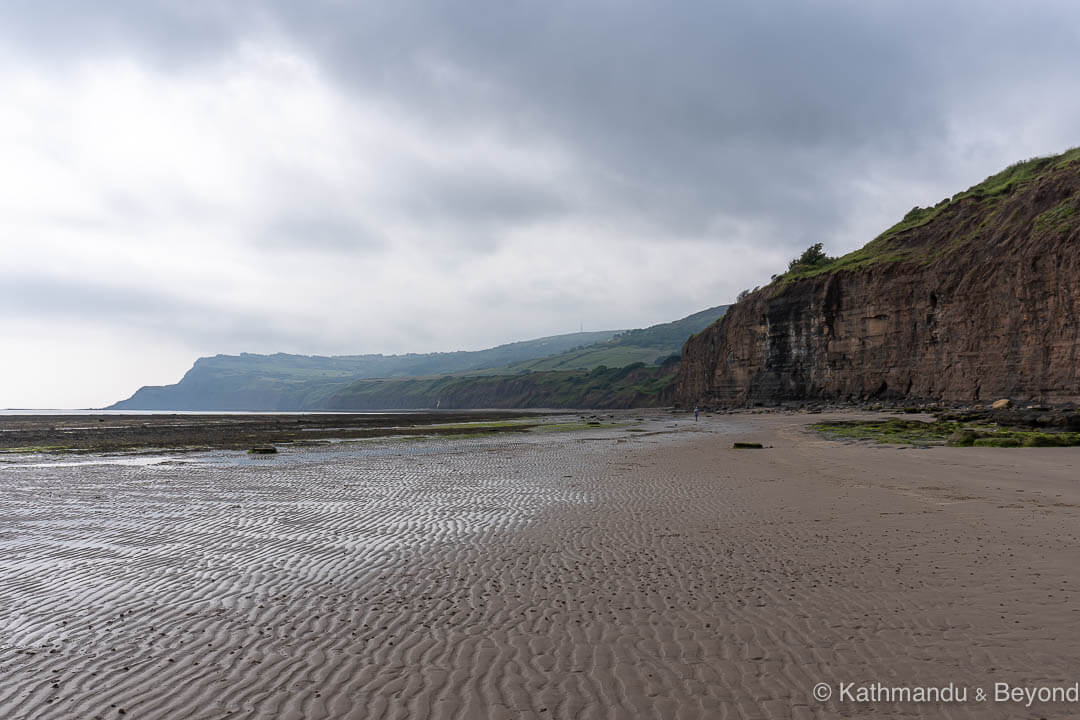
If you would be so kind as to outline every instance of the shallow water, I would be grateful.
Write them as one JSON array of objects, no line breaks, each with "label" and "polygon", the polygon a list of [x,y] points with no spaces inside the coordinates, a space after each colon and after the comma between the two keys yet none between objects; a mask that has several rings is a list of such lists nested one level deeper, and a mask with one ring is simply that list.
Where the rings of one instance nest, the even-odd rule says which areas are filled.
[{"label": "shallow water", "polygon": [[138,467],[146,467],[164,464],[179,464],[196,462],[192,459],[165,455],[160,456],[150,455],[98,455],[84,459],[72,460],[38,461],[41,456],[54,457],[53,455],[42,453],[22,458],[12,455],[0,459],[0,470],[9,470],[27,468],[62,468],[66,467],[75,468],[96,465],[112,465]]}]

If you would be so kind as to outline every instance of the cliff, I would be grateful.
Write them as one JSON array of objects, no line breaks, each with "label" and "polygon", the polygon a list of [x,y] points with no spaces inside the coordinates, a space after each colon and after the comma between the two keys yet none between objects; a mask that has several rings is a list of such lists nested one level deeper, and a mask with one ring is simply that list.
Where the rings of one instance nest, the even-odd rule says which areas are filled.
[{"label": "cliff", "polygon": [[930,208],[915,208],[899,223],[860,250],[817,267],[789,272],[734,304],[724,318],[690,339],[686,344],[673,393],[677,405],[729,406],[815,400],[884,400],[962,404],[1003,398],[1057,404],[1080,402],[1080,148],[1055,157],[1034,159],[1014,166]]}]

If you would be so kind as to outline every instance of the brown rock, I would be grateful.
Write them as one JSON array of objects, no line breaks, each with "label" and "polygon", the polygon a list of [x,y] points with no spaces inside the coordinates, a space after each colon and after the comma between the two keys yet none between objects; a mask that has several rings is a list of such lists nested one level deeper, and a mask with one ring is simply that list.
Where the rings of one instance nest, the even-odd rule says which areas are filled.
[{"label": "brown rock", "polygon": [[1011,400],[1007,399],[1000,399],[993,402],[991,408],[996,410],[1001,409],[1005,409],[1010,408],[1012,404]]}]

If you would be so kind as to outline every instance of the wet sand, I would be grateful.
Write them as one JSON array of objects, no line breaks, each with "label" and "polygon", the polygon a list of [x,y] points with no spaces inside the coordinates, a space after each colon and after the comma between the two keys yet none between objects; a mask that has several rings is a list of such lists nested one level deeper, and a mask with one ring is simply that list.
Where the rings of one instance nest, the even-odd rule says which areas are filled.
[{"label": "wet sand", "polygon": [[[934,718],[1065,718],[1080,715],[1077,705],[976,702],[935,704],[842,701],[836,695],[841,682],[979,687],[1061,685],[1080,681],[1080,449],[896,448],[828,441],[806,431],[805,424],[828,416],[765,414],[651,420],[636,428],[473,438],[381,439],[262,457],[223,452],[73,466],[69,456],[45,467],[26,458],[0,464],[0,715],[9,718]],[[763,441],[767,450],[732,450],[732,440]],[[828,682],[834,698],[820,703],[811,690]]]}]

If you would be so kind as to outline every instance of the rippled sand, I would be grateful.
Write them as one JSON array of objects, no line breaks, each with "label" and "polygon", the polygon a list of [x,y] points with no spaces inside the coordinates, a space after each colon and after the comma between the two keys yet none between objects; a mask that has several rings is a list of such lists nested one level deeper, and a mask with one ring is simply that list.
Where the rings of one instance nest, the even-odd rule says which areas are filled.
[{"label": "rippled sand", "polygon": [[[854,704],[811,697],[815,682],[1061,684],[1079,679],[1079,452],[1075,449],[899,449],[827,442],[804,432],[805,416],[750,415],[646,423],[644,433],[620,429],[493,438],[372,441],[259,458],[223,453],[83,464],[21,460],[0,467],[0,718],[592,718],[1077,717],[1076,706]],[[732,451],[732,439],[763,440],[769,450]]]}]

